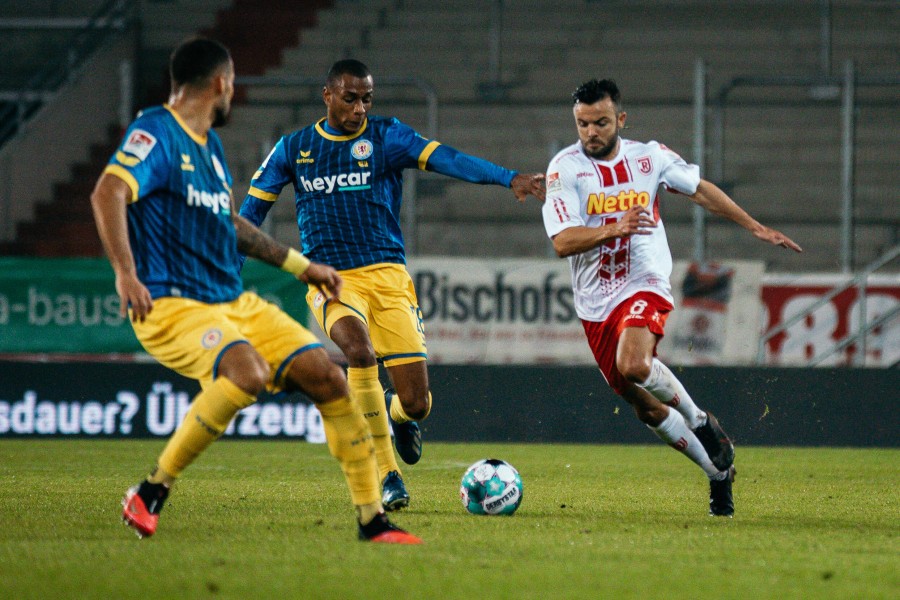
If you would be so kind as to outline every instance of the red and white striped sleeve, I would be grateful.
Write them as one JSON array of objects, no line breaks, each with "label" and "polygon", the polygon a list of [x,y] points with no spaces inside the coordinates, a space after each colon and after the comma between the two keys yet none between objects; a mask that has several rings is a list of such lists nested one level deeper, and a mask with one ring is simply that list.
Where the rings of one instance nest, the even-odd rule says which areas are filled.
[{"label": "red and white striped sleeve", "polygon": [[547,235],[551,238],[569,227],[586,225],[577,188],[577,166],[576,161],[572,160],[572,155],[562,152],[550,162],[546,175],[546,199],[542,208],[543,219]]}]

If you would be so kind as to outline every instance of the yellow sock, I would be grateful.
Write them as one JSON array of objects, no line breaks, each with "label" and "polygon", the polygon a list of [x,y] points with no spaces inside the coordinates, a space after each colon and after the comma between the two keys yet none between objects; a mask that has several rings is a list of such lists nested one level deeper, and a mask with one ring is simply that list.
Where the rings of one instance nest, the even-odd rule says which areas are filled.
[{"label": "yellow sock", "polygon": [[192,463],[200,453],[224,432],[237,412],[255,402],[256,398],[242,390],[225,377],[219,377],[193,399],[192,404],[184,420],[169,440],[158,461],[159,468],[166,474],[173,478],[178,477],[184,469]]},{"label": "yellow sock", "polygon": [[357,506],[357,518],[362,525],[366,525],[372,521],[376,516],[384,511],[381,501],[379,501],[365,505]]},{"label": "yellow sock", "polygon": [[390,428],[385,404],[384,391],[378,379],[378,366],[362,368],[348,368],[348,382],[351,395],[367,423],[372,435],[379,475],[379,480],[383,481],[390,471],[401,472],[396,460],[390,434]]},{"label": "yellow sock", "polygon": [[339,461],[347,482],[353,504],[360,508],[380,502],[381,498],[380,486],[371,434],[365,421],[358,409],[347,397],[316,405],[322,416],[325,433],[330,452]]},{"label": "yellow sock", "polygon": [[[398,423],[403,423],[414,420],[407,415],[403,409],[398,397],[396,400],[391,402],[390,415],[393,420]],[[417,421],[423,421],[430,413],[432,405],[432,396],[429,390],[427,398],[427,405],[426,414]]]}]

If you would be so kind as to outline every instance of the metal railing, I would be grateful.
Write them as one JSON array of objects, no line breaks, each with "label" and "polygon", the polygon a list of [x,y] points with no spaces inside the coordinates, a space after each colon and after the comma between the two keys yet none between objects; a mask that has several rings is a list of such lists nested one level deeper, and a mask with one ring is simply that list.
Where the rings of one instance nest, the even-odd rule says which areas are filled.
[{"label": "metal railing", "polygon": [[65,51],[56,56],[48,57],[43,67],[38,71],[17,90],[0,90],[0,147],[18,134],[26,121],[55,96],[57,90],[74,76],[78,68],[113,34],[128,29],[133,17],[134,0],[109,0],[89,17],[77,19],[66,19],[61,22],[31,19],[0,19],[0,29],[74,29],[73,33],[64,46]]},{"label": "metal railing", "polygon": [[[426,134],[433,139],[437,137],[438,131],[438,101],[437,94],[433,85],[423,78],[412,76],[378,76],[376,83],[378,87],[415,88],[421,92],[426,102],[427,119]],[[240,76],[235,78],[235,85],[251,87],[283,87],[322,88],[324,84],[322,77],[307,77],[303,76],[289,77],[249,76]],[[289,106],[290,102],[286,101],[282,103]]]},{"label": "metal railing", "polygon": [[[818,93],[835,93],[840,99],[841,153],[839,168],[841,197],[840,218],[840,262],[842,271],[849,274],[854,270],[855,200],[856,183],[854,170],[857,153],[855,112],[860,108],[855,98],[856,90],[861,87],[890,86],[900,86],[900,75],[859,76],[852,61],[846,61],[841,77],[833,77],[821,75],[743,76],[734,77],[720,88],[712,98],[712,121],[710,147],[711,162],[709,170],[711,180],[719,182],[725,181],[724,165],[725,157],[725,121],[730,95],[739,88],[780,88],[791,87],[808,89],[811,95]],[[695,254],[703,255],[705,249],[701,248]]]},{"label": "metal railing", "polygon": [[900,257],[900,245],[896,245],[856,274],[850,281],[836,287],[781,324],[770,329],[760,337],[756,361],[760,365],[765,364],[766,354],[766,346],[771,339],[786,331],[848,289],[857,287],[858,298],[857,302],[860,312],[859,326],[857,331],[850,333],[843,339],[837,342],[830,348],[813,357],[806,366],[816,366],[829,357],[858,341],[860,345],[859,352],[855,353],[854,361],[864,365],[866,350],[866,335],[875,328],[887,322],[900,312],[900,304],[871,322],[867,323],[866,308],[866,291],[868,284],[868,277],[877,270]]}]

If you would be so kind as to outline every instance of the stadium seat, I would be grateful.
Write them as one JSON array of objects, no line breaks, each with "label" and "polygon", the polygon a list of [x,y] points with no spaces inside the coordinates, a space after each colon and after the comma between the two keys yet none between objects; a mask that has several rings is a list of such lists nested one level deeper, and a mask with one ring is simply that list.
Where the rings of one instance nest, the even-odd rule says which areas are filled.
[{"label": "stadium seat", "polygon": [[[591,77],[612,77],[621,84],[629,117],[625,136],[640,140],[658,139],[693,162],[693,73],[697,59],[705,60],[710,108],[723,88],[737,76],[817,75],[823,67],[820,6],[774,2],[732,2],[726,10],[711,10],[712,1],[634,0],[525,0],[503,3],[499,80],[490,79],[490,4],[479,0],[449,0],[439,3],[340,0],[311,3],[311,16],[282,18],[279,26],[295,37],[273,42],[259,66],[243,68],[244,35],[236,28],[248,7],[244,0],[146,2],[144,20],[152,56],[164,62],[165,50],[193,29],[230,35],[240,75],[263,74],[273,77],[305,77],[314,83],[300,87],[260,86],[241,90],[230,126],[220,131],[235,179],[235,192],[239,203],[257,166],[280,135],[323,116],[319,84],[332,61],[351,56],[368,64],[376,78],[375,114],[395,115],[428,136],[429,121],[422,89],[378,83],[392,77],[418,78],[434,88],[439,103],[437,140],[518,170],[543,171],[553,153],[577,139],[568,108],[573,87]],[[773,270],[836,271],[840,233],[840,98],[813,99],[807,88],[740,88],[731,92],[725,118],[722,175],[715,181],[759,219],[794,235],[808,251],[798,257],[752,247],[743,231],[710,218],[709,255],[719,258],[760,255]],[[469,185],[430,174],[419,174],[416,184],[417,253],[545,256],[546,245],[537,205],[518,206],[502,189]],[[858,265],[869,261],[897,237],[896,196],[900,175],[891,162],[900,149],[893,124],[900,120],[895,86],[858,87],[855,189]],[[854,59],[859,77],[898,76],[897,13],[887,4],[855,0],[833,5],[829,57],[832,75],[840,75],[845,59]],[[663,213],[675,257],[689,257],[693,248],[692,204],[673,196],[664,200]],[[266,225],[286,242],[297,242],[290,189]],[[286,10],[285,0],[250,3],[257,12]],[[712,180],[718,158],[709,146],[704,175]]]}]

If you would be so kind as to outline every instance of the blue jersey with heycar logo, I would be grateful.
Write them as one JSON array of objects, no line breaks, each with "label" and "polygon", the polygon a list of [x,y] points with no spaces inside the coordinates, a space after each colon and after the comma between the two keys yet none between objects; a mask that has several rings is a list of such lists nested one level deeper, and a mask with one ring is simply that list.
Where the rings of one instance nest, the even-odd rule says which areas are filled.
[{"label": "blue jersey with heycar logo", "polygon": [[212,129],[206,136],[199,136],[188,127],[176,112],[165,104],[143,111],[128,129],[121,144],[104,170],[124,180],[132,190],[127,210],[129,237],[137,268],[137,276],[155,298],[170,296],[189,298],[207,303],[230,302],[242,293],[236,235],[232,219],[231,191],[232,178],[228,170],[220,140]]},{"label": "blue jersey with heycar logo", "polygon": [[313,261],[328,264],[340,270],[356,268],[379,263],[405,263],[404,245],[400,225],[400,208],[402,197],[402,169],[409,168],[425,169],[429,157],[440,144],[423,138],[413,129],[394,118],[372,117],[353,135],[334,135],[326,128],[325,119],[281,138],[252,179],[250,189],[241,209],[241,215],[259,226],[286,184],[291,183],[295,189],[296,211],[303,252]]}]

